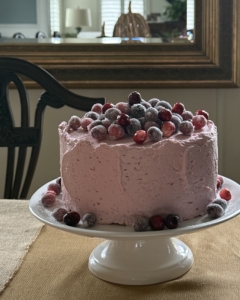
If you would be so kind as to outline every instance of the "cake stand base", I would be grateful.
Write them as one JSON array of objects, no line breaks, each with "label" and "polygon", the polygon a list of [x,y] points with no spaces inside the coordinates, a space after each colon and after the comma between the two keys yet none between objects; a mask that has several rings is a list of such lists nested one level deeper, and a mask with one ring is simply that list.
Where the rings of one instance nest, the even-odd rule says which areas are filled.
[{"label": "cake stand base", "polygon": [[129,285],[146,285],[164,282],[175,279],[183,275],[190,270],[193,264],[193,257],[191,249],[177,238],[167,238],[158,238],[137,240],[133,239],[107,240],[98,245],[92,252],[89,258],[89,270],[97,277],[103,280],[115,283]]}]

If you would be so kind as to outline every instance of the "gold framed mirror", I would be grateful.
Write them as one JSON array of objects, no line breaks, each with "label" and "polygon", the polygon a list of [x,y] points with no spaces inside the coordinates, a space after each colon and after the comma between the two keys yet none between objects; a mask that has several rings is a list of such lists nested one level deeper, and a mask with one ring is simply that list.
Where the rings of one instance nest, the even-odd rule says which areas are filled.
[{"label": "gold framed mirror", "polygon": [[[153,42],[147,43],[123,42],[119,44],[107,43],[102,39],[98,39],[94,42],[82,43],[73,39],[61,39],[57,41],[42,39],[37,42],[19,41],[0,43],[0,55],[22,58],[38,64],[47,70],[63,84],[69,88],[147,88],[189,88],[200,87],[213,88],[240,87],[240,65],[239,61],[240,53],[240,22],[238,17],[240,13],[240,0],[195,0],[195,17],[194,42],[180,43],[157,43]],[[35,87],[32,83],[28,82],[28,86]]]}]

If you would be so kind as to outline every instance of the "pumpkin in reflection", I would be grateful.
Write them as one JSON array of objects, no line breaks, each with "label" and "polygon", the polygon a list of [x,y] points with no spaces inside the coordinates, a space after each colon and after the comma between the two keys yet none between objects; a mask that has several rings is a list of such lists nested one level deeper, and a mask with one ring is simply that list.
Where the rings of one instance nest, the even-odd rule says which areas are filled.
[{"label": "pumpkin in reflection", "polygon": [[129,9],[128,7],[129,12],[126,14],[121,14],[121,15],[115,25],[113,33],[113,37],[119,37],[123,38],[128,37],[128,38],[139,37],[151,37],[149,27],[146,21],[142,15],[138,13],[132,13],[131,8],[131,0],[129,3]]}]

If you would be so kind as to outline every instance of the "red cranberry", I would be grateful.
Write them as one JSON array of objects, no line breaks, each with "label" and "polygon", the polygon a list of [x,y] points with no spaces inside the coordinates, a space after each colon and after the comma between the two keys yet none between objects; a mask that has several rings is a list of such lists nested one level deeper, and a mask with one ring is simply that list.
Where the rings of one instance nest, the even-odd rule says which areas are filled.
[{"label": "red cranberry", "polygon": [[119,115],[118,114],[117,120],[117,124],[118,124],[124,127],[128,126],[130,123],[130,119],[128,115],[123,113]]},{"label": "red cranberry", "polygon": [[141,94],[136,91],[135,91],[131,93],[130,93],[128,97],[128,102],[131,107],[132,105],[141,103],[142,97],[141,99]]},{"label": "red cranberry", "polygon": [[110,103],[105,103],[102,108],[102,113],[106,113],[104,112],[109,109],[114,107],[114,104]]},{"label": "red cranberry", "polygon": [[133,139],[137,144],[141,144],[145,142],[147,138],[147,132],[143,130],[139,130],[134,134]]},{"label": "red cranberry", "polygon": [[166,137],[170,137],[175,131],[175,125],[174,123],[170,121],[167,121],[163,123],[161,129],[162,133],[163,131],[163,136]]},{"label": "red cranberry", "polygon": [[175,103],[172,109],[172,112],[176,113],[180,115],[182,114],[185,109],[184,105],[182,103],[178,102],[179,103]]},{"label": "red cranberry", "polygon": [[153,215],[149,220],[149,224],[152,230],[163,230],[164,228],[164,218],[160,215]]},{"label": "red cranberry", "polygon": [[163,108],[161,108],[158,113],[158,115],[160,119],[160,120],[165,121],[170,121],[172,117],[172,113],[169,109]]},{"label": "red cranberry", "polygon": [[225,201],[229,201],[232,197],[230,190],[226,188],[223,188],[221,189],[219,194],[221,198],[227,200]]},{"label": "red cranberry", "polygon": [[69,121],[68,124],[71,129],[76,130],[81,126],[81,120],[80,118],[76,116],[72,116]]},{"label": "red cranberry", "polygon": [[196,115],[203,115],[208,121],[209,117],[209,113],[204,110],[197,110],[195,114]]},{"label": "red cranberry", "polygon": [[75,226],[79,223],[80,219],[80,216],[78,212],[74,211],[70,212],[64,215],[63,220],[66,225],[71,226]]},{"label": "red cranberry", "polygon": [[170,214],[166,216],[164,221],[167,228],[168,227],[170,229],[174,229],[178,227],[180,222],[179,216],[174,214]]}]

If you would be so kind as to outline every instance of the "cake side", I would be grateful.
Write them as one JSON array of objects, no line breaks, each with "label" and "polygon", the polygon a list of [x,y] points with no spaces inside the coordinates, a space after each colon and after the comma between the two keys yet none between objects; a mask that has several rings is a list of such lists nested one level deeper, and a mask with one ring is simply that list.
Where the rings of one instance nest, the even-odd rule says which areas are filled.
[{"label": "cake side", "polygon": [[66,122],[59,125],[60,147],[60,158],[63,196],[68,210],[76,210],[82,215],[88,212],[92,212],[96,215],[98,224],[109,224],[114,223],[130,225],[134,223],[136,216],[150,216],[157,213],[172,213],[177,214],[183,219],[189,219],[206,213],[206,206],[216,198],[217,164],[217,130],[213,122],[208,121],[206,126],[200,130],[195,130],[191,136],[187,136],[177,133],[156,143],[146,142],[140,146],[134,143],[131,137],[125,137],[119,141],[113,141],[109,139],[99,142],[81,128],[70,132]]}]

